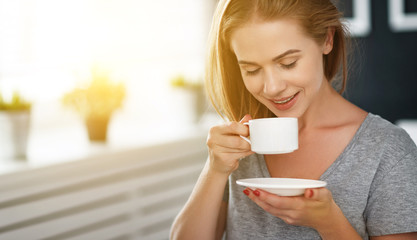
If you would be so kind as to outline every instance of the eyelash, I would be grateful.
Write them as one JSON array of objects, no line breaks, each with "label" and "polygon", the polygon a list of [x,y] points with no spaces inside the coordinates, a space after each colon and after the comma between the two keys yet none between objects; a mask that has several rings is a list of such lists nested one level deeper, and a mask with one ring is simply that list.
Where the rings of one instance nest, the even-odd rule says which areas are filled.
[{"label": "eyelash", "polygon": [[291,63],[286,65],[282,64],[281,66],[286,69],[290,69],[294,67],[295,67],[297,61],[295,61]]},{"label": "eyelash", "polygon": [[248,76],[252,76],[257,74],[258,73],[260,69],[258,67],[258,69],[251,71],[246,71],[246,75]]},{"label": "eyelash", "polygon": [[[286,65],[282,64],[280,65],[285,69],[291,69],[295,67],[297,61],[295,61],[291,63]],[[259,72],[260,68],[257,69],[252,71],[246,71],[246,75],[248,76],[252,76],[257,74]]]}]

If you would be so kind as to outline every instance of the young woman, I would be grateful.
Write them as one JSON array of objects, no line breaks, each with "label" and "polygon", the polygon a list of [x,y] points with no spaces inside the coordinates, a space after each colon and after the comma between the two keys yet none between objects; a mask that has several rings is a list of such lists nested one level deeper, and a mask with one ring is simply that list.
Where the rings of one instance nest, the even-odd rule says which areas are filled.
[{"label": "young woman", "polygon": [[[220,0],[214,18],[206,77],[208,90],[215,107],[229,122],[211,129],[208,138],[209,158],[187,203],[174,222],[171,233],[171,239],[220,239],[225,232],[228,239],[417,239],[417,147],[403,130],[375,115],[368,113],[344,99],[340,94],[344,89],[347,77],[345,29],[340,20],[341,14],[329,0]],[[243,124],[252,118],[297,117],[299,122],[299,149],[293,153],[272,155],[259,155],[252,152],[249,144],[239,136],[249,136],[248,127]],[[318,179],[328,182],[326,188],[307,189],[302,197],[281,197],[258,189],[252,190],[236,185],[236,180],[256,177],[274,177]],[[332,83],[340,69],[342,82],[339,93],[332,87]]]}]

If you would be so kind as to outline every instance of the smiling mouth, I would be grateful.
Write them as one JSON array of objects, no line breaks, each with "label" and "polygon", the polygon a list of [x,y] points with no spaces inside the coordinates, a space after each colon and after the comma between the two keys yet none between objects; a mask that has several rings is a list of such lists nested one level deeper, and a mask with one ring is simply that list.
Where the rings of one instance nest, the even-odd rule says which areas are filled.
[{"label": "smiling mouth", "polygon": [[274,103],[279,104],[284,104],[292,100],[298,93],[297,91],[297,93],[286,99],[278,101],[273,101]]}]

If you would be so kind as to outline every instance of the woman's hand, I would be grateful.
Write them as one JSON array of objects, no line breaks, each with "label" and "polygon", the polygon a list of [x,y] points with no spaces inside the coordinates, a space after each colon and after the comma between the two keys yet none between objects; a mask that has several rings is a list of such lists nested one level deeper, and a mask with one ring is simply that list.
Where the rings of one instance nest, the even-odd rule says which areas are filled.
[{"label": "woman's hand", "polygon": [[217,126],[211,128],[208,136],[207,143],[209,150],[210,169],[222,173],[229,174],[238,168],[239,163],[239,159],[247,156],[253,154],[250,144],[239,136],[249,136],[249,128],[243,124],[251,119],[251,115],[246,115],[240,122],[232,122]]},{"label": "woman's hand", "polygon": [[333,200],[331,192],[327,188],[309,189],[306,190],[303,196],[287,197],[278,196],[258,189],[253,191],[247,188],[243,191],[249,198],[266,211],[275,216],[280,218],[288,224],[302,226],[306,226],[314,228],[322,235],[326,235],[328,230],[335,229],[334,224],[340,223],[349,224],[348,221],[341,220],[341,218],[346,219],[340,209]]}]

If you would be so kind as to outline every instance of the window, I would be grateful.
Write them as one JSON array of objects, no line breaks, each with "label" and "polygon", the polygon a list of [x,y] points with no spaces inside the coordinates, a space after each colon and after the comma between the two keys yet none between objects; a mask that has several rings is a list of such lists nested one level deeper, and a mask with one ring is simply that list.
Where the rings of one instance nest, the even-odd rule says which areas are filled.
[{"label": "window", "polygon": [[142,121],[153,121],[175,114],[178,105],[169,83],[170,79],[177,74],[183,74],[194,79],[202,78],[207,36],[215,2],[200,0],[160,0],[156,1],[134,0],[74,0],[70,1],[54,0],[0,0],[0,75],[0,90],[6,97],[11,95],[12,91],[17,90],[34,102],[33,116],[35,124],[40,127],[49,127],[71,122],[72,116],[61,104],[60,99],[64,93],[70,90],[79,83],[87,79],[92,63],[109,70],[115,79],[125,82],[127,89],[127,94],[123,109],[118,113],[120,118],[129,119],[133,122]]}]

